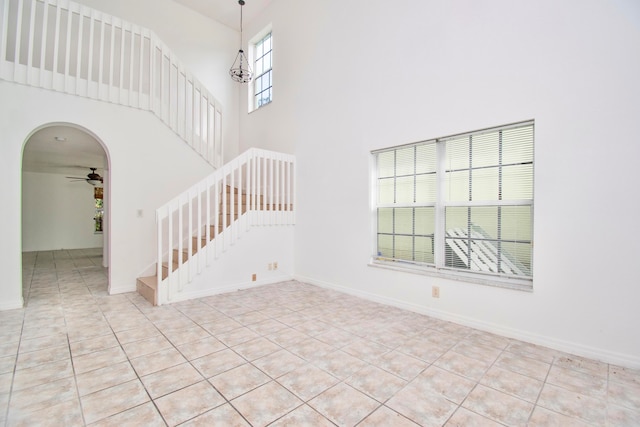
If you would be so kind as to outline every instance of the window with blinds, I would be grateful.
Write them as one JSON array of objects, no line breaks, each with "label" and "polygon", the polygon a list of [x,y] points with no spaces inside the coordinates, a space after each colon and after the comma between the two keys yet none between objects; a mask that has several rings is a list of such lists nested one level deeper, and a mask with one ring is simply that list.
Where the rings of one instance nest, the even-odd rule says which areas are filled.
[{"label": "window with blinds", "polygon": [[530,280],[532,276],[534,122],[525,122],[385,149],[373,152],[375,163],[376,254],[374,260],[381,262],[401,262],[407,265],[447,272]]}]

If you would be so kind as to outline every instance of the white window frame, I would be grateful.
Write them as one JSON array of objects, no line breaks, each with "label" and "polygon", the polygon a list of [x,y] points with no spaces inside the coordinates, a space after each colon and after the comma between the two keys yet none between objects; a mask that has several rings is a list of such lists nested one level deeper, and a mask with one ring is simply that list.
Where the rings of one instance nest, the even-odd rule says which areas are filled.
[{"label": "white window frame", "polygon": [[[248,112],[256,111],[272,103],[273,101],[273,52],[273,33],[271,24],[270,24],[255,35],[249,42],[249,59],[254,75],[249,87],[248,94]],[[271,66],[268,70],[271,74],[271,93],[269,101],[260,105],[256,105],[255,99],[256,93],[256,81],[263,75],[267,73],[265,72],[258,75],[256,67],[256,60],[258,59],[256,53],[256,47],[267,35],[271,35]]]},{"label": "white window frame", "polygon": [[[375,150],[371,152],[371,169],[372,231],[372,255],[369,265],[371,266],[433,276],[442,278],[528,291],[532,291],[533,287],[533,211],[534,195],[530,199],[502,201],[489,201],[449,202],[445,200],[445,195],[446,168],[443,147],[448,140],[465,136],[471,136],[528,126],[533,130],[533,149],[535,145],[535,125],[533,120],[527,121],[423,141],[415,143]],[[531,210],[531,270],[528,276],[522,276],[475,271],[468,269],[457,269],[446,265],[445,254],[445,211],[447,207],[497,206],[529,206]],[[436,144],[436,201],[432,203],[422,203],[384,204],[378,203],[378,166],[376,162],[378,153],[427,144]],[[433,240],[434,260],[433,264],[401,259],[385,258],[378,253],[378,208],[388,208],[391,207],[397,208],[416,207],[435,207],[435,227]],[[535,166],[533,158],[531,165]]]}]

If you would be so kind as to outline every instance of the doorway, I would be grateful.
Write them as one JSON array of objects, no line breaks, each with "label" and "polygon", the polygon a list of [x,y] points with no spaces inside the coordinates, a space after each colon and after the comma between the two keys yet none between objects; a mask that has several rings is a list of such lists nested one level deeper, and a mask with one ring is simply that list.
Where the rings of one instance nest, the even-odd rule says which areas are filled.
[{"label": "doorway", "polygon": [[28,304],[29,291],[38,265],[53,267],[53,271],[72,270],[87,273],[88,269],[101,270],[107,281],[106,292],[110,293],[109,254],[109,206],[109,158],[107,149],[100,139],[90,131],[71,123],[52,123],[36,128],[25,141],[22,158],[22,214],[23,296]]}]

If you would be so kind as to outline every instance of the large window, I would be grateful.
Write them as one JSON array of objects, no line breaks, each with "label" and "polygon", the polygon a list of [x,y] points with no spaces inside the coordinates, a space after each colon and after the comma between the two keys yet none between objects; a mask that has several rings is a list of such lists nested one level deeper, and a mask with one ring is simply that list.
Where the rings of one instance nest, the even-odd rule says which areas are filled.
[{"label": "large window", "polygon": [[526,122],[426,141],[373,152],[375,163],[376,252],[374,258],[375,263],[406,267],[485,282],[530,287],[532,278],[533,228],[533,162],[534,128],[533,122]]},{"label": "large window", "polygon": [[255,77],[253,83],[253,110],[257,109],[271,102],[272,98],[272,33],[270,32],[254,44],[254,67]]}]

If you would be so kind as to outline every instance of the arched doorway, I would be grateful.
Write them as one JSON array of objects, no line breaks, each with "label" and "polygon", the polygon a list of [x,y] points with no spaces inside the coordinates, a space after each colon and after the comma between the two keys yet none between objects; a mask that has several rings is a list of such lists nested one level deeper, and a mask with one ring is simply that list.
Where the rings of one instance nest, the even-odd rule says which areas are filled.
[{"label": "arched doorway", "polygon": [[24,142],[22,158],[22,212],[23,298],[28,305],[32,283],[38,283],[36,275],[44,271],[51,276],[77,275],[95,287],[91,291],[95,293],[110,293],[109,254],[109,206],[109,158],[107,149],[98,137],[88,130],[70,123],[51,123],[36,128]]}]

